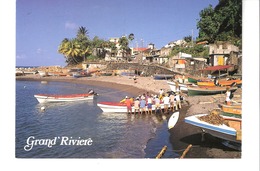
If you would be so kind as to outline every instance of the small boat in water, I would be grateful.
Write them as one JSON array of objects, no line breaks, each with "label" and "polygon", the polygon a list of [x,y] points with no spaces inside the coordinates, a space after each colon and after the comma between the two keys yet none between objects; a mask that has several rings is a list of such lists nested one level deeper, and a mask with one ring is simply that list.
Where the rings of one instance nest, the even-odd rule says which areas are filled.
[{"label": "small boat in water", "polygon": [[38,100],[39,103],[56,102],[66,102],[77,101],[90,100],[94,98],[94,94],[74,94],[62,95],[58,95],[42,94],[37,94],[33,96]]},{"label": "small boat in water", "polygon": [[58,102],[70,102],[77,101],[92,100],[96,94],[97,95],[99,94],[95,93],[91,88],[88,93],[82,94],[65,94],[61,95],[53,94],[37,94],[33,96],[38,100],[39,103]]},{"label": "small boat in water", "polygon": [[[103,112],[108,113],[127,113],[127,108],[125,103],[115,102],[101,102],[97,103],[97,106],[100,107]],[[152,110],[154,111],[155,109],[155,105],[152,105]],[[162,103],[161,105],[161,109],[163,109],[164,108],[164,104]],[[132,107],[132,112],[134,109],[134,107]]]}]

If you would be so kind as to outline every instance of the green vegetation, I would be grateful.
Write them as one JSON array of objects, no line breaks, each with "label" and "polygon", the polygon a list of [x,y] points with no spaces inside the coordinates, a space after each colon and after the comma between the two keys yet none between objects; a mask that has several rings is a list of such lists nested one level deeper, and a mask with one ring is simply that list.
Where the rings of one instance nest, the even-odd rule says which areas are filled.
[{"label": "green vegetation", "polygon": [[197,24],[197,28],[199,29],[199,36],[196,41],[201,41],[206,40],[210,43],[214,43],[216,41],[228,41],[236,45],[237,46],[241,47],[242,31],[242,0],[219,0],[219,4],[213,9],[211,5],[200,12],[200,19]]},{"label": "green vegetation", "polygon": [[[207,41],[209,43],[213,43],[221,41],[227,41],[237,46],[241,49],[242,47],[242,0],[219,0],[219,4],[213,9],[211,4],[210,6],[202,10],[199,14],[201,19],[197,23],[197,27],[199,30],[199,35],[195,42]],[[172,50],[171,55],[176,55],[180,52],[186,53],[190,54],[195,57],[203,57],[208,56],[208,51],[209,53],[208,47],[201,45],[197,45],[191,40],[192,38],[191,36],[187,36],[183,38],[186,42],[186,44],[179,46],[175,46]]]},{"label": "green vegetation", "polygon": [[177,55],[180,51],[181,52],[185,53],[190,54],[194,57],[207,57],[209,52],[209,48],[207,47],[202,46],[204,45],[194,45],[193,47],[189,46],[186,47],[178,46],[173,47],[173,48],[170,55],[173,56]]},{"label": "green vegetation", "polygon": [[[108,41],[110,40],[105,40],[101,39],[97,36],[96,36],[91,40],[88,35],[88,30],[84,27],[79,27],[76,37],[71,39],[65,38],[61,43],[58,48],[58,53],[63,54],[65,58],[68,65],[76,65],[80,63],[87,61],[85,60],[92,61],[98,60],[100,59],[104,59],[106,55],[106,53],[110,53],[111,55],[112,56],[118,52],[118,50],[115,43]],[[123,56],[128,57],[130,53],[130,48],[128,47],[129,43],[129,40],[133,41],[134,37],[134,35],[135,34],[131,33],[128,38],[124,37],[124,36],[119,39],[119,44],[121,47],[122,52]],[[106,49],[110,49],[109,51]]]}]

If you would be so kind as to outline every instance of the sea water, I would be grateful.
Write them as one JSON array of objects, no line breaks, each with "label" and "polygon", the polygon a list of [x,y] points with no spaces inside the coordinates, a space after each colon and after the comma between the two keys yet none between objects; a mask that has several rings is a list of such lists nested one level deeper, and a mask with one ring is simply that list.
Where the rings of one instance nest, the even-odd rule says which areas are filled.
[{"label": "sea water", "polygon": [[[97,106],[97,102],[102,101],[119,101],[126,96],[133,96],[125,92],[114,89],[72,83],[56,82],[24,81],[16,81],[16,101],[15,105],[16,109],[15,128],[15,143],[16,147],[15,154],[17,158],[154,158],[163,146],[166,145],[170,148],[169,140],[169,134],[166,130],[167,116],[145,115],[129,115],[125,113],[103,113],[101,109]],[[47,103],[40,104],[33,95],[38,94],[66,94],[85,93],[90,89],[94,89],[99,95],[92,100],[76,102],[69,102]],[[175,157],[176,155],[169,150],[164,157]],[[42,110],[43,106],[45,110]]]}]

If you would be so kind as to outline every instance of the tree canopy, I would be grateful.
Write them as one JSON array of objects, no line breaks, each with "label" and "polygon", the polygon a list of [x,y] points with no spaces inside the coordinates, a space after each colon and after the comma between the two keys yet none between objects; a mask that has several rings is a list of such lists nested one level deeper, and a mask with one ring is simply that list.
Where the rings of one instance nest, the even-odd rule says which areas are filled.
[{"label": "tree canopy", "polygon": [[241,45],[242,33],[242,0],[219,0],[219,2],[217,6],[213,9],[212,5],[210,5],[199,13],[200,17],[200,19],[197,23],[197,27],[199,30],[199,35],[197,39],[197,41],[207,40],[209,43],[213,43],[216,41],[229,41],[239,46]]}]

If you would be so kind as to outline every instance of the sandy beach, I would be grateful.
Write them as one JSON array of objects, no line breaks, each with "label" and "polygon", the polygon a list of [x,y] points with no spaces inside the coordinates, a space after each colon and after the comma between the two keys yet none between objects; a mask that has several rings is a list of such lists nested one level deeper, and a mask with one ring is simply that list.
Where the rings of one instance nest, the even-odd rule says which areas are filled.
[{"label": "sandy beach", "polygon": [[[224,103],[225,99],[224,94],[217,94],[219,95],[205,96],[184,96],[187,102],[183,104],[183,107],[180,111],[180,117],[178,122],[174,128],[170,130],[170,140],[173,146],[179,149],[184,149],[190,144],[194,145],[192,147],[186,155],[185,158],[241,158],[241,151],[233,150],[220,144],[217,139],[209,135],[206,135],[205,141],[201,141],[201,132],[199,128],[188,124],[184,123],[184,118],[195,114],[206,113],[215,108],[218,108],[218,104]],[[28,75],[26,76],[20,76],[16,77],[16,80],[44,81],[58,81],[92,85],[103,87],[108,87],[113,88],[117,90],[132,94],[136,96],[148,92],[154,94],[159,94],[159,90],[162,89],[167,92],[170,88],[166,81],[167,80],[155,80],[151,77],[137,77],[137,83],[134,82],[133,77],[129,76],[104,76],[84,77],[80,78],[66,77],[41,77],[38,75]],[[242,98],[242,90],[238,89],[234,94],[234,100],[240,102]]]}]

